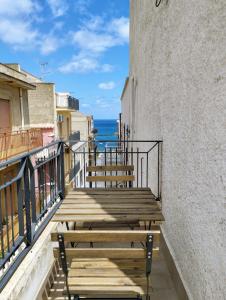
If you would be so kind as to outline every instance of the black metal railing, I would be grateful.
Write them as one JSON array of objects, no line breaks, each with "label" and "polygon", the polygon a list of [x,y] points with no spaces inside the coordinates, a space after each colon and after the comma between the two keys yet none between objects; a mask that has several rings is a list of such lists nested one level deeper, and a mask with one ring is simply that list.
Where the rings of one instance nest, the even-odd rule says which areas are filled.
[{"label": "black metal railing", "polygon": [[64,197],[65,190],[64,157],[64,143],[60,141],[52,143],[45,147],[34,150],[28,153],[14,158],[0,164],[0,259],[0,291],[4,287],[25,256],[29,251],[48,223]]},{"label": "black metal railing", "polygon": [[[71,167],[74,172],[74,187],[80,188],[95,187],[114,187],[118,188],[123,187],[150,187],[155,195],[157,200],[161,200],[161,168],[162,146],[162,140],[132,140],[122,139],[120,140],[107,140],[91,142],[86,143],[82,150],[75,151],[70,148],[70,151],[73,153]],[[98,165],[106,166],[107,165],[130,165],[134,167],[133,176],[134,174],[135,179],[132,183],[120,182],[100,182],[90,183],[86,181],[86,176],[91,175],[87,170],[87,166],[96,166]],[[96,173],[94,175],[98,175],[131,175],[123,171],[112,171],[108,172]]]},{"label": "black metal railing", "polygon": [[69,96],[68,99],[68,107],[72,109],[79,110],[79,100],[71,96]]},{"label": "black metal railing", "polygon": [[78,131],[71,133],[69,136],[69,145],[71,146],[75,144],[76,143],[78,142],[76,141],[80,141],[80,131]]}]

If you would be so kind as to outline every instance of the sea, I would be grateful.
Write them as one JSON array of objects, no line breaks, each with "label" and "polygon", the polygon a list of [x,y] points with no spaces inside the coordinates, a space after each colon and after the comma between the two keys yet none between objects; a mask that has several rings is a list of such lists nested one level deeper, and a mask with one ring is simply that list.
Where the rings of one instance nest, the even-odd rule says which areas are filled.
[{"label": "sea", "polygon": [[104,151],[105,147],[114,147],[115,145],[115,143],[105,142],[97,142],[100,141],[117,141],[118,139],[118,123],[117,119],[106,119],[108,120],[100,119],[94,119],[94,128],[97,129],[97,133],[95,136],[96,143],[99,151]]}]

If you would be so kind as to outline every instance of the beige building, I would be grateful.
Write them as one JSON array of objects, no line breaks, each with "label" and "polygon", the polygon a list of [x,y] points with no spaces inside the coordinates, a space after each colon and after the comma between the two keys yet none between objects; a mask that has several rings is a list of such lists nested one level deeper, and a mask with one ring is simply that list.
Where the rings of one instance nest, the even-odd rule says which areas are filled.
[{"label": "beige building", "polygon": [[30,80],[20,70],[19,66],[15,64],[8,65],[0,64],[0,128],[2,132],[6,130],[11,131],[25,129],[30,127],[30,122],[28,104],[28,90],[35,90],[36,86],[30,83]]},{"label": "beige building", "polygon": [[36,89],[36,85],[31,83],[25,74],[20,70],[20,66],[16,64],[0,64],[0,161],[21,153],[28,151],[36,147],[42,146],[42,138],[40,130],[36,128],[31,129],[30,124],[30,119],[28,103],[28,93]]},{"label": "beige building", "polygon": [[[226,40],[225,35],[226,21],[225,16],[226,10],[225,1],[221,0],[213,2],[204,0],[196,1],[177,0],[171,1],[160,1],[159,7],[155,7],[155,1],[145,0],[130,0],[130,61],[129,78],[126,83],[122,98],[122,116],[123,122],[130,127],[130,139],[158,139],[163,140],[162,157],[162,206],[165,222],[162,228],[163,235],[174,263],[170,270],[179,275],[189,299],[200,300],[221,300],[226,299],[226,278],[225,273],[226,267],[225,234],[226,230],[225,205],[225,180],[226,176],[225,159],[226,140],[225,129],[226,103],[225,66],[225,54]],[[187,299],[178,279],[176,283],[182,299]]]},{"label": "beige building", "polygon": [[30,90],[28,93],[28,104],[30,120],[30,128],[40,128],[42,132],[43,138],[43,144],[45,145],[49,143],[54,140],[57,134],[56,108],[55,89],[55,84],[42,81],[42,80],[35,76],[23,70],[22,72],[25,74],[29,81],[36,85],[36,90]]},{"label": "beige building", "polygon": [[91,137],[92,139],[93,120],[93,117],[91,116],[87,116],[81,112],[79,111],[77,111],[72,113],[72,131],[79,131],[80,135],[80,140],[83,141],[88,141]]}]

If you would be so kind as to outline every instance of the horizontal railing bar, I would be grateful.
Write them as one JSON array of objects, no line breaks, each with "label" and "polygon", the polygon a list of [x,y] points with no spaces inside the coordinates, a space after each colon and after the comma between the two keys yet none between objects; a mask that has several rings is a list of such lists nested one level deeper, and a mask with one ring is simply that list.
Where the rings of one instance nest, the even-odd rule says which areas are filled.
[{"label": "horizontal railing bar", "polygon": [[11,257],[12,256],[13,256],[15,252],[22,244],[25,240],[25,236],[20,236],[16,239],[14,247],[13,245],[12,248],[10,252],[11,253],[6,253],[4,257],[5,258],[0,259],[0,269],[8,262]]},{"label": "horizontal railing bar", "polygon": [[[111,151],[112,154],[116,154],[117,153],[118,155],[127,153],[130,154],[134,154],[138,152],[136,151],[130,151],[124,152],[126,151],[121,151],[117,150],[119,151]],[[91,154],[95,153],[95,151],[91,152],[93,151],[89,152],[80,152],[79,150],[79,152],[71,150],[75,153],[78,154]],[[137,153],[142,154],[146,154],[149,152],[140,151]],[[98,154],[105,153],[105,151],[97,151]],[[110,152],[106,152],[106,154],[110,154]]]},{"label": "horizontal railing bar", "polygon": [[36,170],[40,168],[42,166],[56,158],[60,156],[60,155],[61,154],[57,153],[53,156],[49,157],[44,160],[39,162],[39,163],[34,166],[34,170]]},{"label": "horizontal railing bar", "polygon": [[163,140],[96,140],[92,141],[84,140],[73,140],[74,143],[74,141],[81,142],[96,143],[101,143],[105,142],[108,143],[106,142],[112,143],[110,142],[115,143],[119,143],[128,142],[133,143],[137,142],[150,143],[163,142]]},{"label": "horizontal railing bar", "polygon": [[22,160],[22,159],[40,152],[55,145],[57,145],[61,142],[63,141],[59,140],[57,141],[55,141],[43,147],[40,147],[35,149],[22,154],[23,155],[19,155],[7,160],[8,161],[5,161],[1,163],[0,164],[0,168],[5,168],[3,167],[10,165],[8,164],[12,164],[18,161]]},{"label": "horizontal railing bar", "polygon": [[11,180],[10,180],[6,183],[2,185],[0,185],[0,191],[6,188],[16,182],[20,179],[22,178],[26,163],[26,160],[25,160],[17,176]]}]

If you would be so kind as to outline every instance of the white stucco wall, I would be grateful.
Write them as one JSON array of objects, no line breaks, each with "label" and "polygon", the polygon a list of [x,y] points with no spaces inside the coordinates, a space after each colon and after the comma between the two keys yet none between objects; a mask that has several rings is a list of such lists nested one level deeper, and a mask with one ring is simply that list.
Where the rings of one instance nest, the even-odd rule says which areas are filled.
[{"label": "white stucco wall", "polygon": [[[163,0],[158,8],[154,6],[155,1],[145,0],[131,0],[131,15],[130,78],[136,79],[135,114],[130,123],[136,125],[132,129],[134,138],[145,139],[163,139],[162,194],[163,213],[166,220],[163,228],[163,232],[187,291],[190,299],[199,300],[220,300],[226,299],[226,207],[225,201],[226,181],[226,60],[226,4],[224,0],[213,1],[209,0],[190,1],[184,0]],[[123,103],[130,100],[125,96],[122,100],[123,119],[128,121],[129,104]],[[130,90],[125,94],[131,94]]]}]

